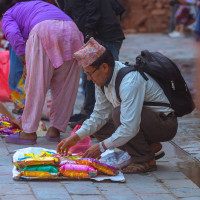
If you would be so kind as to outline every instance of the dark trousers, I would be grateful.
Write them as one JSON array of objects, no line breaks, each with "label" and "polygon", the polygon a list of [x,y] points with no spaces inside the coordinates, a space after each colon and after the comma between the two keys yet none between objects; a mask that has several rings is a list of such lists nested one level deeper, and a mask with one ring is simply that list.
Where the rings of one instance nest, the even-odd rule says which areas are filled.
[{"label": "dark trousers", "polygon": [[[151,160],[154,158],[154,154],[151,150],[150,148],[150,144],[156,142],[163,142],[171,140],[175,135],[176,135],[178,126],[177,119],[174,115],[167,116],[163,113],[156,113],[146,108],[143,108],[141,116],[141,120],[140,129],[136,136],[129,141],[129,142],[122,146],[118,147],[120,149],[129,153],[130,156],[132,156],[134,162],[143,162]],[[120,125],[120,107],[118,107],[113,110],[112,117],[112,119],[103,127],[92,136],[96,137],[99,141],[102,141],[110,137]]]},{"label": "dark trousers", "polygon": [[[95,87],[94,83],[90,80],[89,82],[87,79],[87,77],[85,73],[82,73],[83,89],[85,93],[85,97],[82,110],[81,109],[81,113],[85,114],[89,116],[90,116],[93,111],[95,103]],[[113,56],[115,61],[118,61],[119,59],[119,51],[121,47],[122,43],[122,41],[118,41],[114,42],[103,42],[103,45],[111,52]]]}]

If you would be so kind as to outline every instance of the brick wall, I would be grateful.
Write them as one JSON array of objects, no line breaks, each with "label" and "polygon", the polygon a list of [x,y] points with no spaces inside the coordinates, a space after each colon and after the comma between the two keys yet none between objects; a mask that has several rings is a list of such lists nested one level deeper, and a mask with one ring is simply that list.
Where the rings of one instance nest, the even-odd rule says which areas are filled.
[{"label": "brick wall", "polygon": [[135,33],[156,32],[161,32],[167,29],[168,25],[168,22],[170,14],[170,7],[168,3],[167,2],[165,3],[161,1],[163,0],[119,0],[120,3],[124,6],[126,10],[122,17],[122,25],[126,33]]}]

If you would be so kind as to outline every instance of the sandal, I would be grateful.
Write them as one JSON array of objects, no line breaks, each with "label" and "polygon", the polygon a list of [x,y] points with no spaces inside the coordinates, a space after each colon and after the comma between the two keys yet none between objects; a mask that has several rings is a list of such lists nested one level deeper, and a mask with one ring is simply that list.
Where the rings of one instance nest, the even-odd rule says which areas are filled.
[{"label": "sandal", "polygon": [[21,139],[20,137],[20,133],[16,133],[18,134],[12,135],[5,137],[5,142],[8,143],[16,144],[29,145],[33,145],[37,143],[36,140],[37,139],[29,139],[31,140],[25,139]]},{"label": "sandal", "polygon": [[155,159],[145,162],[141,163],[132,163],[126,167],[122,169],[122,172],[125,173],[129,174],[140,173],[144,173],[154,171],[158,170],[157,169],[157,167]]}]

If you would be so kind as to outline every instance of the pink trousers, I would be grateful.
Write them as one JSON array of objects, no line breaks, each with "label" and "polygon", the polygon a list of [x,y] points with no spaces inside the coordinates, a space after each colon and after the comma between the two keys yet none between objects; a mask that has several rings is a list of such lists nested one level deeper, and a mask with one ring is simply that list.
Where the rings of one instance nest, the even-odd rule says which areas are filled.
[{"label": "pink trousers", "polygon": [[36,132],[41,118],[44,103],[47,91],[50,87],[52,98],[52,103],[50,113],[50,127],[54,127],[63,132],[65,131],[74,105],[77,94],[80,76],[81,68],[75,59],[66,61],[63,65],[56,69],[52,65],[47,55],[37,34],[32,34],[29,38],[26,44],[26,57],[27,75],[25,85],[26,101],[22,118],[22,127],[25,133],[29,133]]}]

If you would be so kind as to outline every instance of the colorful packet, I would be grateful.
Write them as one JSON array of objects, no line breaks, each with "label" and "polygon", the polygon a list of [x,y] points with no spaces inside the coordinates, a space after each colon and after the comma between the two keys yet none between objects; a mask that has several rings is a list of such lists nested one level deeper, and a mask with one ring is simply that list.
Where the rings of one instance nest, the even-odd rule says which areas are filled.
[{"label": "colorful packet", "polygon": [[21,78],[18,84],[16,89],[12,91],[10,97],[11,101],[12,101],[20,107],[20,108],[24,108],[25,102],[25,90],[24,92],[25,80],[22,78]]},{"label": "colorful packet", "polygon": [[27,166],[21,171],[39,171],[53,173],[58,173],[58,169],[54,166],[50,165],[37,165],[35,166]]},{"label": "colorful packet", "polygon": [[52,174],[48,172],[38,171],[22,171],[18,176],[32,177],[47,178],[57,177],[57,174],[52,173],[54,174]]},{"label": "colorful packet", "polygon": [[53,165],[55,166],[59,164],[59,160],[58,158],[50,157],[40,157],[36,158],[28,158],[20,161],[14,162],[12,163],[17,167],[18,167],[22,168],[26,166],[33,165]]},{"label": "colorful packet", "polygon": [[60,161],[59,166],[61,166],[67,164],[76,164],[76,161],[74,160],[72,160],[64,158],[60,158]]},{"label": "colorful packet", "polygon": [[76,163],[82,165],[86,165],[92,167],[96,169],[100,172],[104,172],[103,173],[108,175],[115,176],[119,173],[117,169],[113,167],[106,164],[102,163],[95,159],[91,158],[84,158],[82,159],[76,160]]},{"label": "colorful packet", "polygon": [[[9,118],[5,116],[2,116],[1,120],[0,118],[0,135],[10,135],[18,133],[21,131],[23,130],[18,127],[19,126],[14,126],[11,122]],[[19,117],[18,120],[20,119]]]},{"label": "colorful packet", "polygon": [[59,168],[59,172],[64,176],[72,178],[88,178],[95,177],[97,174],[97,170],[94,169],[94,168],[84,165],[64,164],[66,165],[64,165]]}]

